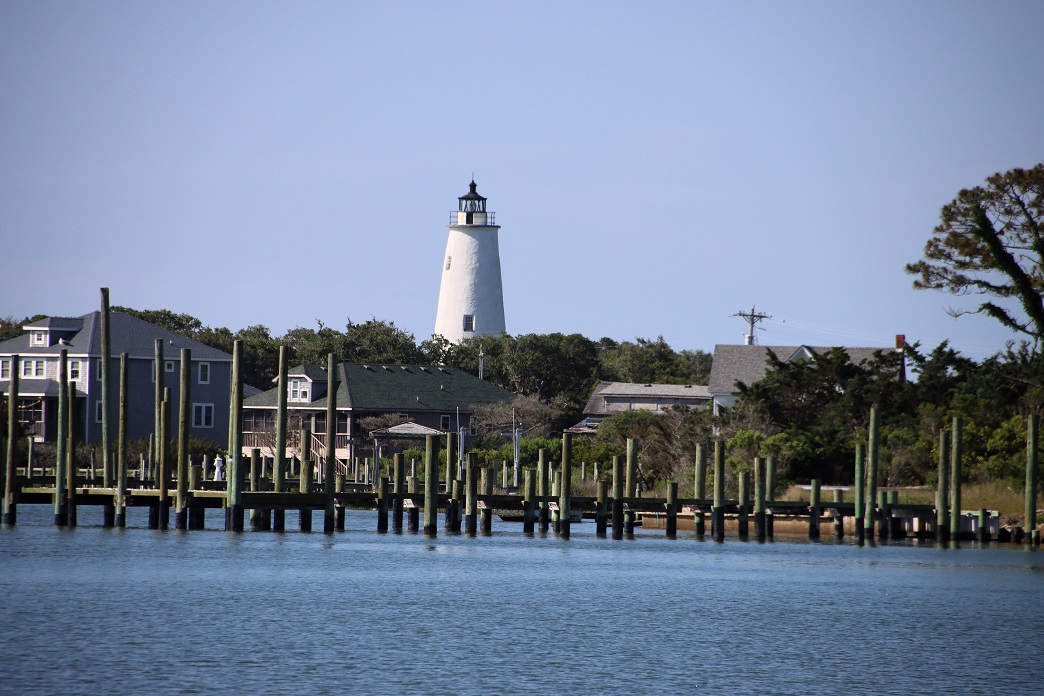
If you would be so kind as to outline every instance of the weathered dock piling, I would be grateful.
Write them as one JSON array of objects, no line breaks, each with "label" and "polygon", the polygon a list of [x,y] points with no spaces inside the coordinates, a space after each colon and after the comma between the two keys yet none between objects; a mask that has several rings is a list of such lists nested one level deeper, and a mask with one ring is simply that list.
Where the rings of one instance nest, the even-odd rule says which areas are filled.
[{"label": "weathered dock piling", "polygon": [[523,530],[523,534],[531,534],[534,532],[536,517],[536,481],[535,472],[530,469],[524,470],[524,477]]},{"label": "weathered dock piling", "polygon": [[812,479],[810,487],[809,514],[809,539],[820,539],[820,481],[817,479]]},{"label": "weathered dock piling", "polygon": [[711,512],[712,530],[712,537],[717,541],[724,540],[725,488],[724,474],[725,468],[725,443],[719,440],[715,442],[714,457],[714,473],[713,504]]},{"label": "weathered dock piling", "polygon": [[1024,531],[1027,536],[1026,541],[1034,546],[1039,545],[1040,541],[1040,534],[1036,527],[1037,472],[1039,443],[1039,418],[1036,414],[1032,414],[1028,416],[1027,429],[1027,451],[1025,485],[1025,502]]},{"label": "weathered dock piling", "polygon": [[[337,375],[338,361],[335,353],[330,352],[328,356],[327,378],[328,382],[326,422],[324,480],[323,489],[325,496],[324,521],[324,533],[331,534],[335,531],[335,482],[334,478],[337,466],[336,451],[337,407],[337,390],[339,386]],[[387,521],[387,515],[385,510],[385,532]],[[385,494],[384,501],[388,500]],[[375,464],[377,455],[375,451]]]},{"label": "weathered dock piling", "polygon": [[754,467],[754,519],[755,537],[757,541],[761,542],[765,540],[766,536],[766,488],[765,484],[766,464],[765,459],[761,457],[756,457]]},{"label": "weathered dock piling", "polygon": [[666,520],[665,529],[666,537],[674,540],[677,536],[677,515],[678,483],[673,481],[668,483],[666,506]]},{"label": "weathered dock piling", "polygon": [[948,543],[950,536],[950,513],[949,508],[950,466],[949,433],[946,429],[942,429],[939,434],[938,451],[938,478],[935,502],[936,506],[936,540],[942,543]]},{"label": "weathered dock piling", "polygon": [[749,516],[748,512],[749,498],[749,472],[745,471],[739,473],[738,484],[738,512],[737,517],[738,535],[742,538],[747,538],[749,531]]},{"label": "weathered dock piling", "polygon": [[562,439],[561,466],[561,480],[559,506],[560,515],[559,534],[561,538],[569,539],[571,531],[571,521],[572,499],[571,494],[572,472],[572,434],[563,432]]},{"label": "weathered dock piling", "polygon": [[[704,443],[700,443],[696,445],[694,480],[694,497],[698,500],[706,500],[706,492],[707,452]],[[697,535],[702,536],[705,534],[705,521],[703,509],[697,504],[694,508],[694,530]]]},{"label": "weathered dock piling", "polygon": [[435,445],[434,436],[428,435],[426,438],[425,459],[424,517],[424,534],[434,538],[437,534],[438,482],[437,462],[435,460]]},{"label": "weathered dock piling", "polygon": [[18,364],[20,364],[19,355],[15,354],[11,358],[10,378],[7,403],[6,448],[5,463],[4,467],[2,523],[6,525],[15,525],[17,520],[15,497],[16,479],[15,479],[18,430],[18,398],[20,391]]},{"label": "weathered dock piling", "polygon": [[[543,498],[548,495],[548,475],[547,452],[546,448],[541,448],[537,453],[537,498]],[[538,518],[541,533],[546,533],[550,524],[550,509],[545,500],[541,500]]]},{"label": "weathered dock piling", "polygon": [[868,460],[865,493],[865,508],[863,516],[864,536],[868,539],[874,539],[874,527],[876,520],[877,484],[879,450],[878,441],[878,416],[877,405],[871,407],[870,415],[867,454]]},{"label": "weathered dock piling", "polygon": [[613,474],[612,483],[612,540],[622,540],[624,535],[624,506],[623,502],[624,488],[624,457],[616,455],[612,457]]},{"label": "weathered dock piling", "polygon": [[65,466],[68,466],[66,451],[68,436],[68,416],[69,408],[68,351],[65,347],[59,351],[59,380],[57,413],[56,458],[55,466],[54,521],[55,526],[65,526],[67,522],[67,499]]},{"label": "weathered dock piling", "polygon": [[[626,458],[625,483],[625,490],[624,494],[626,498],[636,498],[637,459],[637,440],[633,438],[628,438],[626,442]],[[635,511],[625,508],[624,515],[624,533],[629,537],[633,537],[636,518]]]},{"label": "weathered dock piling", "polygon": [[401,533],[403,529],[403,515],[404,507],[402,495],[405,491],[405,461],[403,453],[396,453],[393,457],[393,489],[394,497],[392,505],[392,529],[393,533]]},{"label": "weathered dock piling", "polygon": [[114,525],[119,528],[126,528],[126,518],[128,462],[128,395],[128,354],[124,352],[120,354],[119,371],[119,403],[117,453],[117,468]]},{"label": "weathered dock piling", "polygon": [[182,347],[181,352],[179,404],[178,429],[178,446],[176,486],[175,528],[181,530],[187,529],[188,479],[189,411],[191,399],[191,382],[190,377],[191,349]]},{"label": "weathered dock piling", "polygon": [[233,355],[231,384],[228,475],[226,483],[226,520],[225,527],[226,531],[242,532],[244,528],[244,513],[242,491],[245,476],[242,453],[242,422],[243,400],[242,378],[243,340],[235,340],[233,344]]},{"label": "weathered dock piling", "polygon": [[465,484],[466,488],[464,533],[469,536],[477,536],[477,512],[478,476],[477,454],[467,452],[465,470]]},{"label": "weathered dock piling", "polygon": [[961,509],[961,474],[963,451],[963,423],[960,417],[954,417],[952,421],[951,440],[951,447],[950,516],[951,526],[950,533],[951,541],[958,541],[960,537],[960,523],[962,518]]},{"label": "weathered dock piling", "polygon": [[[101,309],[100,316],[101,350],[100,366],[102,414],[102,454],[103,488],[110,489],[113,485],[112,437],[111,418],[112,403],[111,392],[111,353],[109,288],[101,288]],[[103,526],[110,527],[115,524],[115,508],[113,504],[105,503],[102,508],[103,514]]]},{"label": "weathered dock piling", "polygon": [[854,527],[857,543],[863,544],[865,540],[865,530],[863,522],[865,511],[865,444],[857,443],[855,447],[855,468],[853,485],[854,491]]}]

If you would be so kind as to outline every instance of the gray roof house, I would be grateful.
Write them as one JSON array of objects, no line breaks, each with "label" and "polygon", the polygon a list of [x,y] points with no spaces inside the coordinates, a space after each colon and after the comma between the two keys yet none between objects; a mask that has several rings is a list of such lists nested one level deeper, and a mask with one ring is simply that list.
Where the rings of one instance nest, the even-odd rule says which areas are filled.
[{"label": "gray roof house", "polygon": [[[359,423],[363,417],[395,414],[402,423],[412,423],[444,433],[470,427],[475,406],[512,401],[514,394],[457,368],[447,366],[363,364],[342,363],[337,366],[338,374],[336,400],[338,419],[336,431],[336,456],[340,459],[353,459],[369,435]],[[314,365],[301,365],[288,371],[287,405],[288,409],[287,456],[297,453],[300,428],[311,430],[313,453],[324,449],[328,384],[327,368]],[[266,457],[274,456],[275,424],[278,390],[274,388],[244,400],[243,446],[245,452],[258,447]]]},{"label": "gray roof house", "polygon": [[[715,413],[722,407],[728,408],[734,406],[738,398],[737,383],[741,382],[749,386],[761,380],[768,371],[767,359],[770,350],[781,361],[790,363],[808,360],[817,354],[831,350],[831,347],[803,346],[719,345],[715,346],[709,384],[709,389]],[[852,363],[858,365],[870,360],[876,352],[889,349],[860,347],[843,347]]]},{"label": "gray roof house", "polygon": [[691,408],[708,407],[711,402],[711,395],[707,385],[646,384],[602,381],[596,386],[584,409],[584,420],[566,431],[575,434],[595,434],[599,423],[605,418],[616,413],[631,410],[644,410],[660,413],[674,406],[685,406]]},{"label": "gray roof house", "polygon": [[[110,364],[109,375],[111,400],[109,418],[112,440],[117,437],[119,397],[119,363],[121,353],[128,353],[128,436],[131,440],[149,436],[154,431],[155,363],[156,340],[163,341],[163,383],[171,392],[171,414],[178,414],[180,394],[180,351],[185,347],[191,351],[190,376],[190,435],[219,444],[227,444],[232,358],[229,354],[123,313],[110,312]],[[23,325],[24,334],[0,343],[0,392],[6,395],[10,388],[12,371],[17,371],[19,419],[35,441],[52,442],[57,434],[57,403],[60,350],[67,351],[69,378],[76,386],[73,408],[75,437],[78,441],[97,442],[102,440],[101,363],[101,332],[100,311],[77,317],[50,317]],[[169,432],[176,432],[176,421]]]}]

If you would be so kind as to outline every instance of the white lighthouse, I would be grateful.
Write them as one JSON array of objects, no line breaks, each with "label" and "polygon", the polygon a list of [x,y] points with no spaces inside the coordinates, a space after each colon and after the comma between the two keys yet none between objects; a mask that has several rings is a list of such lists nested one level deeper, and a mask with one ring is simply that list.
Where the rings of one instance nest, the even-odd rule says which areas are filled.
[{"label": "white lighthouse", "polygon": [[493,213],[486,210],[486,198],[477,193],[475,181],[471,181],[469,192],[458,199],[458,211],[452,214],[443,268],[435,327],[435,333],[454,343],[479,335],[500,335],[506,332],[498,236],[499,229]]}]

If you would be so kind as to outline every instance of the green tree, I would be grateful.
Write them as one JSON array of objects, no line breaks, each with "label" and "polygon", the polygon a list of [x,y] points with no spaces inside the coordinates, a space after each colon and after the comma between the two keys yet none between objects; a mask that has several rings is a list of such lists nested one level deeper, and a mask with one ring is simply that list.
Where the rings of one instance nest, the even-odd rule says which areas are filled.
[{"label": "green tree", "polygon": [[[1044,163],[1027,170],[1019,168],[987,177],[986,185],[960,191],[955,199],[942,208],[941,221],[926,244],[923,259],[906,266],[906,272],[916,276],[914,287],[918,289],[940,289],[957,295],[976,294],[1003,300],[1014,299],[1021,307],[1022,313],[987,299],[973,312],[992,317],[1011,329],[1031,337],[1035,345],[1044,337]],[[954,315],[964,312],[951,309]]]}]

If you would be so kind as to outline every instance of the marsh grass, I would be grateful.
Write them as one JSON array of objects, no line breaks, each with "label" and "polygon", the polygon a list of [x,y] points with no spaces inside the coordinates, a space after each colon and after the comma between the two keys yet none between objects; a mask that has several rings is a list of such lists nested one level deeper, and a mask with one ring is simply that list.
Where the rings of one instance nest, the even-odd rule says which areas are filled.
[{"label": "marsh grass", "polygon": [[[1015,488],[1003,482],[964,483],[961,490],[961,506],[963,510],[977,510],[981,508],[998,511],[1002,524],[1011,523],[1021,524],[1024,514],[1024,492],[1022,488]],[[899,489],[899,503],[920,504],[935,504],[935,488],[915,487]],[[809,491],[798,486],[791,486],[779,499],[789,501],[808,501]],[[832,500],[832,493],[825,490],[821,498],[826,501]],[[851,501],[853,493],[849,488],[845,493],[845,501]]]}]

